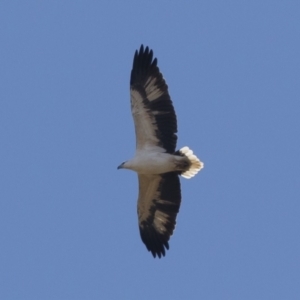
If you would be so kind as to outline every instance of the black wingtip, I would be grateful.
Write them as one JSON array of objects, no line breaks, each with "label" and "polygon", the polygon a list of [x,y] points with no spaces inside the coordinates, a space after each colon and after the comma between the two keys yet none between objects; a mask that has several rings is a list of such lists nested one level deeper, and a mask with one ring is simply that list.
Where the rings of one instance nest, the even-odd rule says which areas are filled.
[{"label": "black wingtip", "polygon": [[169,245],[167,242],[166,245],[165,243],[163,247],[162,245],[162,248],[158,250],[159,249],[149,249],[148,247],[148,251],[151,252],[151,253],[153,257],[154,258],[158,257],[160,259],[166,255],[166,250],[169,250]]},{"label": "black wingtip", "polygon": [[165,242],[160,250],[156,249],[157,250],[150,250],[148,249],[152,254],[155,259],[156,257],[157,256],[160,260],[163,256],[164,258],[166,254],[166,250],[169,250],[169,243],[167,242]]},{"label": "black wingtip", "polygon": [[142,43],[138,51],[137,49],[135,52],[131,74],[130,83],[131,85],[136,84],[142,84],[145,79],[150,74],[153,72],[159,72],[157,68],[157,58],[153,59],[153,50],[151,50],[148,46],[144,47]]},{"label": "black wingtip", "polygon": [[[156,230],[151,226],[147,226],[145,223],[145,227],[140,227],[140,234],[141,238],[147,249],[152,255],[155,259],[156,257],[160,258],[164,257],[166,254],[166,250],[169,250],[169,246],[168,239],[169,241],[169,236],[163,236],[156,232]],[[144,229],[147,228],[146,230]]]}]

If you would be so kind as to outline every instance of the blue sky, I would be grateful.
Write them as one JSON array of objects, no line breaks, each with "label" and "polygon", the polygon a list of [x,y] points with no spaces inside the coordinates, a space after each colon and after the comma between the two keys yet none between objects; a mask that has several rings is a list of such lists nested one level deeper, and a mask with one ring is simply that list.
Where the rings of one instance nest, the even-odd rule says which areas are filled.
[{"label": "blue sky", "polygon": [[[1,1],[0,8],[0,285],[0,299],[244,299],[300,299],[300,293],[300,157],[300,100],[300,1],[270,1],[162,1]],[[142,43],[151,47],[167,82],[177,114],[179,130],[178,148],[188,145],[205,164],[205,168],[192,180],[182,179],[182,204],[175,233],[171,238],[169,251],[164,259],[154,259],[140,240],[137,223],[136,207],[138,188],[137,176],[132,172],[117,169],[118,164],[134,156],[135,138],[129,103],[129,78],[134,52]]]}]

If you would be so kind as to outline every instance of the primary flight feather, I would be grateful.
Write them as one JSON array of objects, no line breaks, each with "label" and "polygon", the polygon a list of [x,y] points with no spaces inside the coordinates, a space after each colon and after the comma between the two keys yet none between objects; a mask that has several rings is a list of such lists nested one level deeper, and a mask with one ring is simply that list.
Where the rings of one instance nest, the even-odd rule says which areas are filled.
[{"label": "primary flight feather", "polygon": [[131,109],[135,127],[136,139],[136,153],[134,158],[121,164],[118,168],[130,169],[138,173],[139,185],[138,210],[138,219],[141,239],[153,256],[161,258],[169,247],[169,240],[174,230],[176,223],[176,217],[180,207],[181,199],[181,193],[179,175],[189,179],[197,174],[204,166],[188,147],[184,147],[176,152],[177,134],[177,121],[175,111],[168,92],[168,87],[157,65],[157,58],[153,59],[153,51],[142,45],[139,50],[135,52],[130,81]]}]

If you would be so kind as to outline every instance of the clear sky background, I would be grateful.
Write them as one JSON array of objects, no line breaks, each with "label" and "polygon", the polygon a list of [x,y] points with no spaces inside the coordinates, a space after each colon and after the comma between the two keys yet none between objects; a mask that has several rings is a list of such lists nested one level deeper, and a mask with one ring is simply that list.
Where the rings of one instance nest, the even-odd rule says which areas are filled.
[{"label": "clear sky background", "polygon": [[[300,299],[300,1],[264,1],[7,1],[1,1],[0,6],[0,299],[238,299]],[[136,173],[117,169],[117,165],[135,155],[135,137],[129,102],[129,78],[134,52],[142,43],[152,48],[166,80],[177,113],[179,130],[178,148],[188,145],[205,164],[205,168],[192,180],[182,179],[182,204],[175,233],[171,238],[169,251],[164,259],[154,259],[140,240],[136,212],[138,185]]]}]

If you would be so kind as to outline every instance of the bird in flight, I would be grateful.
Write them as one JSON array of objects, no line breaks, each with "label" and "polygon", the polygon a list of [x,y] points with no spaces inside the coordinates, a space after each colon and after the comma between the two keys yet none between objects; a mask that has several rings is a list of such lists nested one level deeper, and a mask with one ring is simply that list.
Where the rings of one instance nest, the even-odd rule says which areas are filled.
[{"label": "bird in flight", "polygon": [[181,200],[180,175],[185,178],[191,178],[202,169],[204,165],[188,147],[184,147],[176,151],[177,135],[177,120],[173,105],[168,91],[168,87],[157,65],[157,59],[153,57],[153,51],[142,45],[139,50],[135,52],[131,74],[130,83],[131,109],[134,122],[136,137],[136,152],[134,157],[130,160],[123,162],[117,169],[128,169],[137,172],[139,183],[139,192],[137,208],[140,236],[148,251],[152,252],[153,258],[165,256],[166,251],[169,247],[169,240],[174,230],[176,223],[176,217],[180,207]]}]

